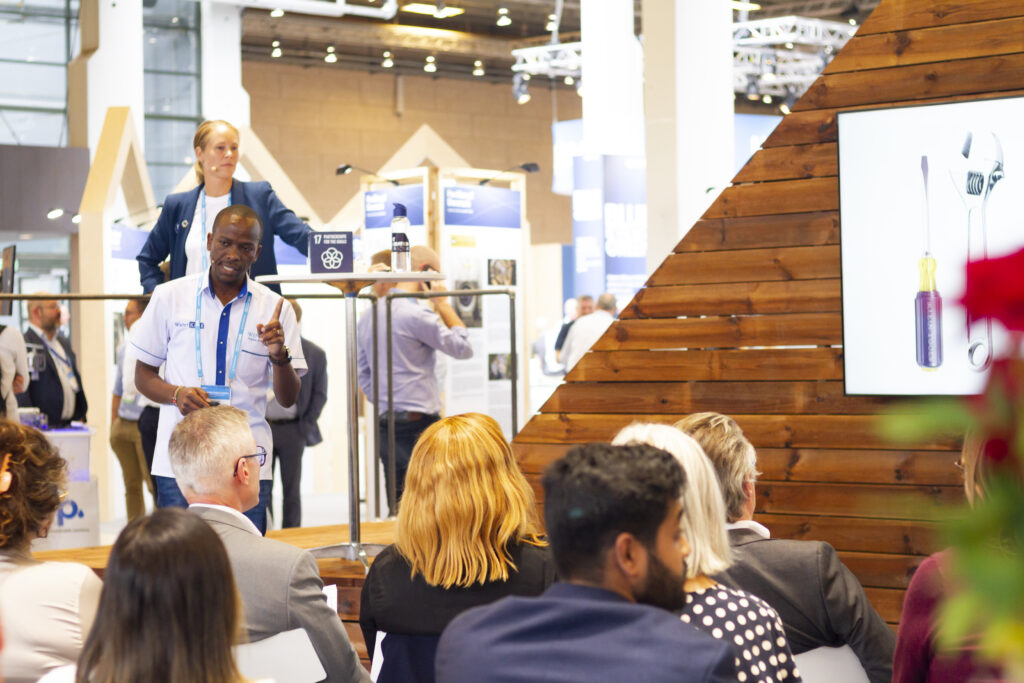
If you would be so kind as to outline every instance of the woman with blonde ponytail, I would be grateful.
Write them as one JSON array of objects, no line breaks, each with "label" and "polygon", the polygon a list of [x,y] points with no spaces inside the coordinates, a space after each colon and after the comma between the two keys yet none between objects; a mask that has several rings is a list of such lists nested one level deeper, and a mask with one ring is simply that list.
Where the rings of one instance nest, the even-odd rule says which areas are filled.
[{"label": "woman with blonde ponytail", "polygon": [[[277,264],[274,252],[274,238],[275,234],[306,256],[310,228],[289,209],[283,205],[267,182],[247,182],[233,179],[239,160],[239,132],[232,124],[221,120],[209,120],[199,124],[193,140],[197,188],[167,196],[157,222],[138,256],[141,284],[147,294],[165,279],[159,267],[161,262],[170,257],[169,279],[204,271],[208,268],[207,239],[217,214],[228,206],[242,204],[255,210],[262,222],[262,235],[259,255],[251,270],[250,276],[277,274]],[[277,285],[271,287],[279,292]]]}]

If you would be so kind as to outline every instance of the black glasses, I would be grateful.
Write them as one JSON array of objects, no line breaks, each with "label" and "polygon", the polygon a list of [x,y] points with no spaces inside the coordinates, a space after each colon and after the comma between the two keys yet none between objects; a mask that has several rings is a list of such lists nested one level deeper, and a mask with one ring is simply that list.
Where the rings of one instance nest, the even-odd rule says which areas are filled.
[{"label": "black glasses", "polygon": [[267,457],[266,449],[262,446],[257,445],[258,453],[249,454],[241,456],[236,462],[234,470],[234,476],[237,476],[238,472],[238,467],[242,460],[249,458],[257,458],[261,468],[265,464]]}]

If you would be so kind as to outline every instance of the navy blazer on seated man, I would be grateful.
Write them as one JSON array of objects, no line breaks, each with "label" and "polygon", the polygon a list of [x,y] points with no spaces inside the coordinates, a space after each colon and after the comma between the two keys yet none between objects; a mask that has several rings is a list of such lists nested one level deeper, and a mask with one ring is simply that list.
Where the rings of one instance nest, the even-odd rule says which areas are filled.
[{"label": "navy blazer on seated man", "polygon": [[[165,281],[158,265],[170,255],[170,280],[182,277],[186,272],[185,242],[191,226],[203,184],[187,191],[167,196],[158,220],[137,257],[143,289],[146,294]],[[308,235],[311,229],[279,200],[268,182],[246,182],[235,179],[231,185],[229,205],[243,204],[253,209],[259,215],[263,228],[261,241],[262,251],[250,271],[251,277],[278,273],[273,236],[278,235],[286,243],[296,248],[304,255],[308,255]],[[279,285],[267,285],[279,294]]]},{"label": "navy blazer on seated man", "polygon": [[678,615],[657,607],[634,603],[609,590],[576,584],[556,583],[538,598],[508,597],[490,605],[473,609],[457,617],[442,635],[436,661],[437,680],[447,682],[478,681],[518,683],[541,682],[641,681],[645,683],[677,683],[685,681],[737,681],[731,646],[681,621]]},{"label": "navy blazer on seated man", "polygon": [[58,332],[55,338],[57,351],[63,350],[64,357],[70,361],[78,387],[75,397],[75,405],[69,421],[61,418],[64,408],[64,392],[58,372],[58,368],[42,339],[33,329],[29,328],[24,335],[26,346],[36,351],[34,363],[41,364],[41,369],[31,368],[32,377],[27,391],[17,396],[19,406],[35,406],[47,417],[50,428],[66,426],[70,420],[81,421],[85,419],[88,406],[82,386],[82,382],[77,365],[77,359],[71,348],[70,341]]}]

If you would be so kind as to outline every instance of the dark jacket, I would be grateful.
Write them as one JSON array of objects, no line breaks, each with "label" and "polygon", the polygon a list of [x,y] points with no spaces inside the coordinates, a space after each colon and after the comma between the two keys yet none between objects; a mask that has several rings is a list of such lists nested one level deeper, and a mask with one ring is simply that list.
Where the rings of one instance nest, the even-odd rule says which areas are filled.
[{"label": "dark jacket", "polygon": [[454,618],[468,609],[488,604],[509,595],[538,596],[556,579],[554,563],[549,548],[522,543],[509,549],[517,569],[506,581],[493,581],[468,587],[444,588],[427,584],[421,573],[411,579],[411,566],[392,544],[378,555],[371,566],[361,593],[360,624],[368,651],[373,658],[377,631],[388,633],[383,643],[384,663],[377,682],[425,683],[434,681],[434,656],[441,633]]},{"label": "dark jacket", "polygon": [[[185,242],[190,229],[203,185],[188,191],[169,195],[166,199],[157,222],[137,257],[142,287],[147,294],[165,280],[158,265],[170,255],[170,280],[184,276],[186,269]],[[274,236],[278,235],[286,243],[296,248],[304,255],[308,254],[307,237],[311,229],[279,200],[268,182],[246,182],[235,179],[232,183],[230,194],[230,204],[243,204],[255,210],[263,223],[262,251],[249,272],[252,277],[278,273],[274,249]],[[268,285],[273,290],[280,293],[278,285]]]},{"label": "dark jacket", "polygon": [[728,586],[753,593],[770,604],[781,617],[792,652],[799,654],[821,646],[838,647],[847,644],[852,648],[873,683],[887,683],[891,680],[895,635],[872,606],[858,580],[840,560],[833,547],[825,542],[776,539],[768,539],[749,529],[730,529],[729,535],[735,558],[734,565],[714,579]]},{"label": "dark jacket", "polygon": [[[64,405],[63,388],[58,374],[60,370],[46,348],[44,342],[30,327],[24,334],[26,345],[31,349],[36,346],[36,357],[42,359],[43,366],[36,377],[34,369],[30,369],[33,374],[27,391],[17,395],[18,405],[25,407],[36,407],[47,416],[49,427],[65,427],[69,422],[61,419]],[[79,387],[76,397],[72,420],[84,421],[88,407],[75,357],[68,339],[58,333],[56,340],[70,362]]]},{"label": "dark jacket", "polygon": [[299,428],[305,439],[306,445],[312,447],[323,441],[317,422],[327,401],[326,353],[320,347],[305,338],[301,338],[302,353],[308,368],[306,373],[302,378],[300,389],[296,404],[296,413],[299,423]]},{"label": "dark jacket", "polygon": [[489,605],[468,610],[455,619],[445,631],[438,646],[435,670],[438,682],[486,681],[490,683],[587,683],[599,681],[658,683],[737,682],[738,677],[732,644],[720,641],[681,621],[676,614],[656,607],[629,602],[624,596],[599,588],[558,582],[538,598],[508,597]]}]

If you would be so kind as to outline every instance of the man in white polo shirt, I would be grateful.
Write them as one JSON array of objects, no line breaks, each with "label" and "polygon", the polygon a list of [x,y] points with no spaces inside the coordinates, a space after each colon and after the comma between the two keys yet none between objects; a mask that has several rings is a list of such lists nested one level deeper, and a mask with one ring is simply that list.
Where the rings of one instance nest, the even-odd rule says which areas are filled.
[{"label": "man in white polo shirt", "polygon": [[[233,205],[219,212],[207,240],[210,269],[157,286],[145,313],[132,330],[131,343],[138,359],[135,382],[140,392],[160,405],[160,419],[152,472],[157,490],[157,507],[188,505],[177,484],[168,458],[168,442],[174,428],[188,413],[220,404],[231,405],[245,411],[260,450],[273,452],[272,432],[265,418],[267,390],[272,386],[279,403],[284,407],[295,403],[306,366],[303,357],[292,357],[289,348],[302,352],[293,308],[280,296],[248,277],[248,269],[259,256],[262,227],[258,214],[245,205]],[[265,457],[261,463],[259,503],[245,513],[262,532],[267,530],[266,512],[270,497],[273,464]],[[158,367],[166,362],[164,379],[159,376]]]}]

